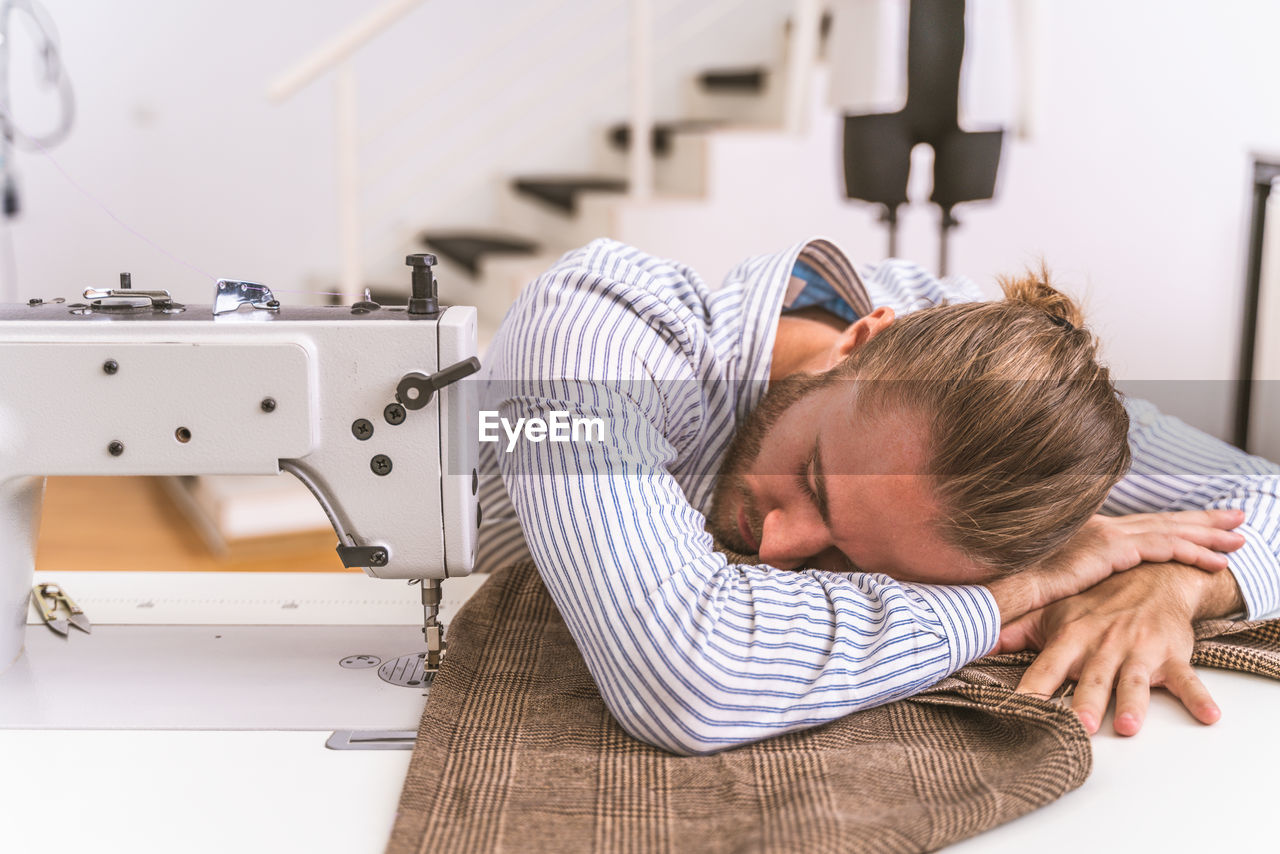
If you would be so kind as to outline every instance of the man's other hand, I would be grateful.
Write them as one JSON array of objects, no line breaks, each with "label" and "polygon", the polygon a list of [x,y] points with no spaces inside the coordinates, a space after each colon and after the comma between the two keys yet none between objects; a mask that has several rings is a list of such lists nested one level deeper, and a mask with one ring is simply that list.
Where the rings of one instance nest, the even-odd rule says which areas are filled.
[{"label": "man's other hand", "polygon": [[1226,554],[1244,545],[1244,537],[1232,530],[1244,521],[1243,511],[1233,509],[1142,514],[1114,517],[1095,515],[1060,549],[1039,564],[1017,574],[997,579],[987,584],[995,599],[1005,625],[1029,612],[1092,587],[1115,572],[1129,570],[1143,563],[1176,562],[1210,572],[1219,572],[1227,568]]},{"label": "man's other hand", "polygon": [[1192,621],[1224,616],[1244,608],[1239,589],[1230,573],[1208,574],[1188,565],[1168,563],[1151,565],[1111,577],[1087,591],[1034,611],[1004,628],[995,652],[1011,652],[1029,648],[1043,650],[1019,682],[1018,692],[1051,695],[1068,679],[1078,680],[1072,704],[1087,732],[1097,733],[1114,689],[1116,697],[1115,732],[1124,736],[1136,735],[1145,720],[1151,687],[1164,687],[1176,696],[1196,719],[1208,725],[1217,721],[1222,713],[1189,664],[1194,641]]}]

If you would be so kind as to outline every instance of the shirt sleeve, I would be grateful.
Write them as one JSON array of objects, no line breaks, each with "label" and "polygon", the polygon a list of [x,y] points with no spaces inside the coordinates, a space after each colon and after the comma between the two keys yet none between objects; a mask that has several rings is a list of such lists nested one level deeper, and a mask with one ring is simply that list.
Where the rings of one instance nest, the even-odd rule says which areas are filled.
[{"label": "shirt sleeve", "polygon": [[1227,556],[1230,568],[1242,593],[1248,619],[1255,619],[1280,609],[1280,466],[1244,452],[1159,411],[1149,402],[1130,398],[1126,403],[1131,421],[1129,437],[1134,462],[1130,471],[1112,490],[1102,510],[1110,515],[1196,509],[1239,509],[1245,512],[1245,522],[1236,530],[1246,538],[1245,546]]},{"label": "shirt sleeve", "polygon": [[917,692],[994,647],[1001,623],[994,601],[986,588],[901,584],[883,575],[780,571],[772,567],[732,563],[713,549],[712,538],[671,472],[683,463],[679,449],[693,433],[706,405],[700,378],[682,318],[662,319],[673,308],[639,298],[620,299],[611,287],[594,287],[582,270],[570,288],[542,280],[526,292],[507,320],[495,357],[496,405],[502,418],[601,419],[605,441],[518,441],[509,453],[499,449],[500,469],[534,559],[612,714],[633,736],[676,753],[703,754],[821,723]]}]

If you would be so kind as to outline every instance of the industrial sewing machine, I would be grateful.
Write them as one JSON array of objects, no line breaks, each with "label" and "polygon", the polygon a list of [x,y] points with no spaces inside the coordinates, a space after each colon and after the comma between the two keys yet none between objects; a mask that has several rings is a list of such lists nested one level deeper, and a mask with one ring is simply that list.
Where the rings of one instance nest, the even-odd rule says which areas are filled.
[{"label": "industrial sewing machine", "polygon": [[0,311],[0,673],[14,663],[22,653],[45,475],[293,474],[314,494],[335,529],[342,563],[380,578],[421,579],[427,672],[437,667],[445,645],[438,617],[441,578],[469,575],[474,565],[478,522],[476,405],[469,384],[456,382],[478,370],[475,308],[439,305],[430,255],[411,255],[412,295],[406,306],[381,306],[367,299],[345,306],[284,306],[263,285],[219,279],[212,306],[180,305],[164,290],[133,289],[126,273],[117,288],[87,289],[82,302],[32,300]]}]

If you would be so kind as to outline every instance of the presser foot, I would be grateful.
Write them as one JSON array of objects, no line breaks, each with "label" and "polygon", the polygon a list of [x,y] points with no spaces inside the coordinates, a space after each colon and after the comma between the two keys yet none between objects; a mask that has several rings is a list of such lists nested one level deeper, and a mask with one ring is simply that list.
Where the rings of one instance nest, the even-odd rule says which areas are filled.
[{"label": "presser foot", "polygon": [[441,583],[439,579],[422,579],[421,584],[421,598],[424,616],[423,633],[427,648],[424,663],[425,670],[433,675],[439,668],[447,645],[444,639],[444,628],[439,622],[439,611],[442,598]]},{"label": "presser foot", "polygon": [[423,631],[427,647],[424,663],[424,671],[433,675],[440,667],[445,652],[447,648],[447,643],[444,638],[444,626],[438,623],[425,625]]}]

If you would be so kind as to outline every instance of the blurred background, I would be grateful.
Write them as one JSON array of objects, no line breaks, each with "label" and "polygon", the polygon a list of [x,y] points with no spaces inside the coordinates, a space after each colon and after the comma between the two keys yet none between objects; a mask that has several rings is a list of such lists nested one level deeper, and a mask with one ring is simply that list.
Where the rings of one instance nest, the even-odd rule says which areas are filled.
[{"label": "blurred background", "polygon": [[1045,260],[1063,288],[1081,298],[1122,386],[1222,438],[1233,440],[1251,289],[1258,294],[1250,448],[1280,458],[1280,377],[1280,264],[1269,261],[1251,283],[1250,236],[1259,226],[1256,171],[1280,159],[1280,4],[1255,0],[1021,0],[467,0],[313,0],[306,5],[282,0],[41,0],[58,36],[55,58],[74,96],[74,115],[63,140],[29,141],[65,124],[68,103],[26,2],[6,2],[4,116],[15,143],[5,151],[4,300],[76,295],[130,270],[136,287],[167,287],[183,302],[211,302],[211,275],[264,282],[286,301],[350,300],[367,288],[383,300],[407,296],[406,252],[436,252],[445,300],[479,306],[484,338],[522,286],[566,249],[606,235],[690,264],[713,284],[739,259],[824,234],[860,262],[874,262],[892,252],[937,271],[970,276],[994,296],[994,276]]}]

